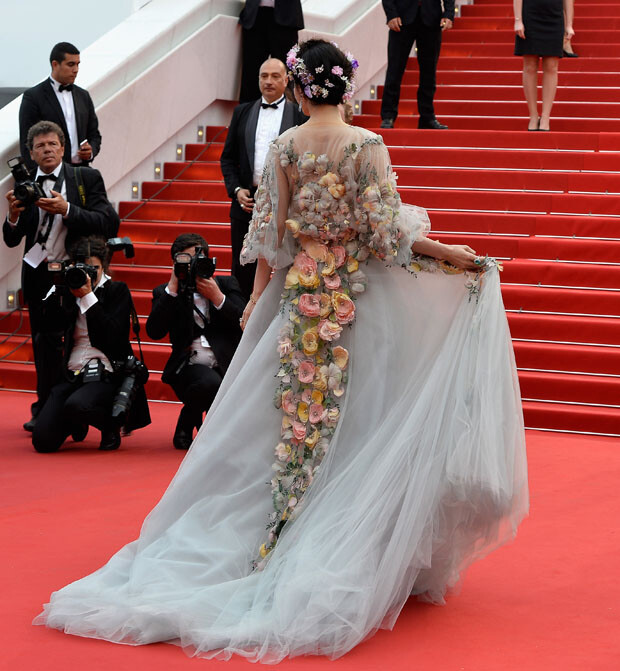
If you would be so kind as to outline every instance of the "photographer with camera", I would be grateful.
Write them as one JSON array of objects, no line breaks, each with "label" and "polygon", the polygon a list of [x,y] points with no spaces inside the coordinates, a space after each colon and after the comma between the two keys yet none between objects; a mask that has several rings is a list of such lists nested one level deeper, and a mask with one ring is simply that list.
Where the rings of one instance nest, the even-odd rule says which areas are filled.
[{"label": "photographer with camera", "polygon": [[202,236],[191,233],[178,235],[171,248],[174,267],[169,282],[154,288],[152,308],[146,324],[147,333],[154,340],[163,339],[168,333],[172,347],[172,353],[164,368],[162,381],[170,385],[183,405],[177,423],[173,439],[174,448],[187,449],[191,445],[194,427],[201,428],[203,412],[208,411],[229,365],[242,334],[239,323],[246,303],[235,277],[213,277],[216,261],[208,256],[208,245]]},{"label": "photographer with camera", "polygon": [[25,237],[25,253],[22,269],[22,287],[24,300],[29,310],[35,368],[37,373],[37,401],[32,407],[32,419],[23,425],[26,430],[32,431],[38,413],[49,393],[58,364],[54,359],[55,344],[41,338],[41,303],[52,285],[46,262],[54,260],[62,261],[68,258],[66,249],[80,236],[101,235],[107,238],[116,235],[120,221],[109,200],[99,171],[86,167],[75,167],[63,162],[65,139],[63,131],[54,122],[42,121],[29,128],[27,141],[31,156],[37,165],[36,173],[30,173],[20,158],[9,160],[16,186],[6,194],[10,208],[3,226],[3,238],[8,247],[17,247]]},{"label": "photographer with camera", "polygon": [[[63,334],[63,379],[54,385],[37,418],[32,437],[34,449],[39,452],[56,452],[70,434],[78,441],[85,439],[90,424],[101,431],[100,450],[115,450],[121,445],[120,429],[122,425],[128,431],[145,426],[151,422],[143,385],[149,372],[137,372],[129,337],[130,319],[133,305],[129,289],[125,283],[112,281],[108,274],[109,250],[105,240],[97,235],[78,239],[70,248],[70,264],[54,274],[55,283],[43,302],[42,311],[45,332]],[[129,401],[119,392],[132,384]]]}]

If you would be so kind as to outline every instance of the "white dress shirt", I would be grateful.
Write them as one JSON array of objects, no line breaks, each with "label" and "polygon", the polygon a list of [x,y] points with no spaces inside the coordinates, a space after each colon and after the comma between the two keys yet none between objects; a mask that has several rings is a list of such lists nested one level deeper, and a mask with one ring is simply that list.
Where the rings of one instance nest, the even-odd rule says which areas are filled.
[{"label": "white dress shirt", "polygon": [[[202,335],[193,340],[191,347],[192,351],[189,361],[189,365],[198,364],[205,365],[212,368],[217,366],[217,360],[213,351],[206,337]],[[202,314],[206,315],[208,308],[208,300],[198,292],[194,292],[193,296],[194,304]],[[204,321],[197,312],[193,310],[194,321],[200,328],[204,328]],[[219,305],[213,304],[216,310],[221,310],[225,302],[226,298],[225,296]],[[178,296],[178,293],[172,292],[166,285],[165,292],[174,297]]]},{"label": "white dress shirt", "polygon": [[110,362],[104,353],[92,346],[88,333],[86,312],[99,301],[94,292],[94,290],[104,285],[106,281],[111,278],[103,273],[101,279],[91,292],[82,297],[76,297],[76,302],[80,311],[76,321],[74,332],[74,341],[68,364],[68,369],[74,371],[80,371],[91,359],[100,359],[107,371],[112,372],[113,370]]},{"label": "white dress shirt", "polygon": [[275,3],[275,0],[260,0],[259,5],[259,6],[264,7],[274,7]]},{"label": "white dress shirt", "polygon": [[[253,170],[253,182],[255,186],[259,184],[262,174],[264,165],[271,142],[280,135],[280,130],[286,99],[284,95],[280,100],[276,101],[277,109],[271,108],[260,108],[255,137],[254,163]],[[266,100],[262,97],[261,102],[267,104]]]},{"label": "white dress shirt", "polygon": [[78,135],[76,116],[73,96],[72,92],[66,90],[62,92],[59,91],[60,83],[50,77],[53,89],[62,109],[69,136],[69,140],[72,154],[71,159],[72,163],[81,163],[81,159],[78,155],[80,141]]},{"label": "white dress shirt", "polygon": [[[55,214],[53,218],[50,232],[44,245],[46,251],[48,260],[66,260],[68,257],[65,247],[65,241],[67,233],[67,228],[64,223],[62,214]],[[62,167],[62,163],[53,172],[55,179],[54,181],[48,180],[44,181],[42,186],[44,191],[48,197],[52,197],[52,190],[54,187]],[[39,226],[35,237],[35,241],[44,223],[47,212],[39,208]],[[66,180],[63,179],[62,186],[60,192],[63,197],[66,201]],[[38,167],[35,179],[44,174]],[[68,208],[65,217],[69,214],[70,204],[67,202]]]}]

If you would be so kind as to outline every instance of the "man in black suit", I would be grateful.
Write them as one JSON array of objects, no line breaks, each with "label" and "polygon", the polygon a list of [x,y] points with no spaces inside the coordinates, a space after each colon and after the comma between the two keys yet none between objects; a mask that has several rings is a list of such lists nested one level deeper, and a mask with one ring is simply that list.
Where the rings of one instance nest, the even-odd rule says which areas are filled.
[{"label": "man in black suit", "polygon": [[66,139],[64,155],[64,162],[76,165],[88,165],[100,151],[101,137],[98,128],[98,121],[92,100],[88,92],[74,84],[80,64],[80,57],[78,49],[70,43],[62,42],[55,45],[50,53],[51,73],[49,78],[24,92],[19,112],[20,144],[21,154],[29,168],[34,168],[27,142],[28,131],[36,122],[44,120],[53,121],[62,129]]},{"label": "man in black suit", "polygon": [[253,287],[256,264],[241,265],[239,259],[244,237],[247,232],[254,204],[253,197],[260,179],[270,143],[284,131],[307,120],[294,103],[288,102],[284,94],[287,83],[286,68],[279,59],[267,59],[260,68],[259,85],[262,97],[251,103],[243,103],[235,107],[221,158],[221,168],[228,194],[232,201],[230,210],[232,254],[232,273],[237,279],[246,299],[250,297]]},{"label": "man in black suit", "polygon": [[298,40],[298,31],[304,28],[303,14],[300,0],[247,0],[238,21],[242,27],[242,76],[240,96],[240,103],[255,101],[259,95],[257,81],[260,64],[270,57],[285,61],[287,53]]},{"label": "man in black suit", "polygon": [[441,45],[443,31],[452,28],[454,17],[454,0],[382,0],[389,30],[388,53],[388,62],[381,108],[381,128],[392,128],[398,113],[401,82],[414,41],[417,47],[417,57],[419,72],[417,99],[419,118],[418,127],[426,129],[448,129],[436,119],[433,104],[436,87],[436,71]]},{"label": "man in black suit", "polygon": [[[5,195],[9,203],[9,212],[3,226],[3,241],[10,247],[17,247],[25,237],[25,254],[22,269],[22,288],[24,300],[28,306],[34,358],[37,375],[37,401],[32,408],[34,418],[46,399],[58,367],[46,343],[48,339],[41,336],[41,302],[51,287],[52,281],[47,270],[47,261],[68,259],[67,248],[78,237],[95,234],[108,238],[116,235],[120,221],[108,199],[103,181],[99,172],[91,168],[73,167],[63,161],[65,140],[63,131],[57,124],[41,120],[28,131],[27,144],[37,169],[31,176],[40,182],[48,197],[40,199],[26,207],[16,199],[12,190]],[[33,419],[23,425],[26,430],[33,430]]]},{"label": "man in black suit", "polygon": [[[170,385],[179,399],[184,404],[179,415],[173,439],[174,446],[178,449],[188,449],[192,441],[194,427],[199,428],[202,423],[202,413],[208,411],[215,397],[241,337],[240,321],[245,305],[245,301],[235,278],[222,276],[208,278],[196,277],[195,287],[182,286],[173,269],[170,280],[154,289],[152,308],[146,324],[147,333],[153,340],[159,340],[168,335],[172,346],[172,353],[164,368],[162,381]],[[174,261],[178,254],[187,254],[194,257],[199,247],[208,257],[208,243],[199,234],[187,233],[178,236],[171,247],[171,255]]]},{"label": "man in black suit", "polygon": [[130,317],[133,305],[129,289],[125,283],[112,281],[108,275],[109,251],[104,237],[90,236],[76,240],[69,249],[71,263],[85,263],[88,271],[81,274],[82,286],[71,288],[61,284],[53,288],[42,303],[43,329],[45,333],[62,335],[63,345],[62,375],[53,387],[37,418],[32,435],[33,446],[37,452],[56,452],[70,433],[76,441],[84,440],[90,424],[101,431],[100,450],[116,450],[121,444],[120,429],[122,424],[127,432],[150,424],[150,416],[144,388],[138,379],[130,408],[115,418],[112,414],[113,405],[126,374],[119,365],[125,363],[133,354],[130,342]]}]

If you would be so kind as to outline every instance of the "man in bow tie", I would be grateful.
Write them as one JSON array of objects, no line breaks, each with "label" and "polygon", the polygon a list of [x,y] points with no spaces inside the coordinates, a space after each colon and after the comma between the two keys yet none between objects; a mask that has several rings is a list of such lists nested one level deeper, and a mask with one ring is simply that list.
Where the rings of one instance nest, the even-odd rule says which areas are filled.
[{"label": "man in bow tie", "polygon": [[253,197],[261,177],[269,146],[274,139],[287,129],[303,123],[306,119],[297,106],[287,101],[284,94],[287,84],[286,68],[283,62],[271,57],[261,65],[259,72],[259,87],[262,97],[255,101],[238,105],[234,110],[221,158],[221,168],[228,194],[232,201],[230,210],[232,254],[232,273],[237,279],[244,295],[248,300],[252,291],[256,264],[241,265],[239,259],[244,237],[247,232],[254,205]]},{"label": "man in bow tie", "polygon": [[24,92],[19,113],[20,139],[20,148],[22,156],[28,167],[34,168],[27,145],[27,132],[34,124],[42,120],[53,121],[62,129],[66,139],[64,153],[64,162],[76,165],[88,165],[100,151],[101,137],[98,128],[98,122],[93,103],[88,91],[75,85],[80,63],[80,52],[73,44],[62,42],[55,45],[50,53],[51,73],[49,78]]},{"label": "man in bow tie", "polygon": [[32,176],[42,187],[47,196],[27,206],[16,199],[13,190],[5,194],[10,206],[3,228],[3,238],[8,247],[17,247],[25,237],[25,253],[22,266],[22,288],[24,300],[28,306],[35,368],[37,373],[37,401],[32,408],[33,418],[24,425],[25,430],[32,431],[36,415],[45,401],[58,371],[57,345],[41,335],[41,304],[53,283],[47,268],[47,261],[63,261],[68,258],[67,249],[74,240],[82,236],[99,235],[109,238],[116,235],[120,222],[119,218],[108,199],[103,181],[98,171],[87,167],[74,167],[62,161],[65,150],[65,137],[61,128],[53,122],[40,121],[27,132],[27,143],[31,158],[37,168]]}]

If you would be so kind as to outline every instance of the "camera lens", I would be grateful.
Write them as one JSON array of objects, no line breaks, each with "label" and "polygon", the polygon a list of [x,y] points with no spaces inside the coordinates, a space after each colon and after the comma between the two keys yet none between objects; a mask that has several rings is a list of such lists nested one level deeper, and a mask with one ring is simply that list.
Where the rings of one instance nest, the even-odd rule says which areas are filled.
[{"label": "camera lens", "polygon": [[87,276],[86,271],[79,267],[71,267],[66,270],[65,275],[65,279],[67,286],[71,289],[77,289],[83,286],[87,283]]}]

